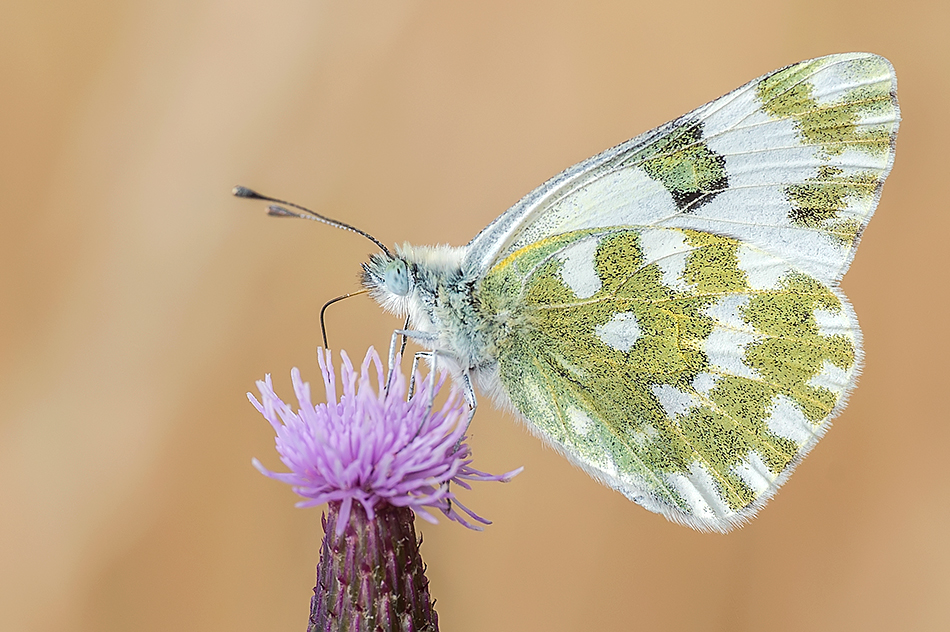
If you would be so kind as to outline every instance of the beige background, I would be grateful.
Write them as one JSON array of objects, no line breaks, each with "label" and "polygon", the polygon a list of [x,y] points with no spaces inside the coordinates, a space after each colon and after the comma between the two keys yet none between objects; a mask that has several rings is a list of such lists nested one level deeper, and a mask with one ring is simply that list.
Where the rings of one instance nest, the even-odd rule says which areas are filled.
[{"label": "beige background", "polygon": [[[904,118],[895,169],[844,286],[860,317],[866,338],[867,366],[848,411],[754,523],[728,536],[702,534],[668,523],[592,481],[486,404],[473,428],[477,465],[495,473],[524,464],[527,470],[508,486],[482,484],[465,501],[496,523],[480,535],[454,525],[424,526],[426,558],[443,630],[950,630],[950,493],[947,488],[948,232],[947,172],[950,4],[945,3],[806,0],[791,2],[487,2],[152,0],[146,2],[5,0],[0,6],[0,403],[0,629],[14,631],[303,630],[320,540],[319,510],[295,510],[291,491],[253,471],[251,456],[277,467],[270,428],[243,396],[266,371],[287,396],[292,365],[317,380],[318,309],[326,299],[356,288],[358,265],[373,248],[362,239],[313,224],[268,218],[260,205],[229,197],[237,182],[295,200],[370,230],[385,242],[463,243],[519,197],[564,167],[696,107],[769,70],[821,54],[864,49],[888,56],[897,67]],[[396,322],[361,297],[330,311],[332,342],[359,355],[370,342],[384,347]]]}]

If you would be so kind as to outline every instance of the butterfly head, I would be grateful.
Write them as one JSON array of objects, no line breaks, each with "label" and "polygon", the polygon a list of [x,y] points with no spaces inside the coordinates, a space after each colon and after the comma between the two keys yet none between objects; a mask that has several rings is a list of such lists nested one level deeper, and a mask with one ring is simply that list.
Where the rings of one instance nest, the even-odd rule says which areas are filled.
[{"label": "butterfly head", "polygon": [[447,246],[416,246],[404,244],[396,247],[395,252],[381,252],[371,255],[369,261],[363,264],[362,285],[383,308],[398,316],[409,315],[417,327],[432,320],[431,307],[461,273],[461,263],[465,253],[464,249]]},{"label": "butterfly head", "polygon": [[415,278],[412,264],[401,253],[393,254],[380,252],[372,255],[369,261],[363,264],[362,286],[370,291],[371,296],[387,310],[398,315],[406,314],[408,310],[407,302],[415,287]]}]

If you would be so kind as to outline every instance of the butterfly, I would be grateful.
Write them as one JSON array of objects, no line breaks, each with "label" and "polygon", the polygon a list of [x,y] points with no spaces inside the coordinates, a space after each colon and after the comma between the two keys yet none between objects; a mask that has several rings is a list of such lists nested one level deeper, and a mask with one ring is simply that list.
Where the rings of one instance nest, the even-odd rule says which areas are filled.
[{"label": "butterfly", "polygon": [[724,532],[750,518],[776,492],[842,409],[862,365],[861,334],[852,308],[838,286],[878,201],[893,161],[899,118],[894,69],[886,59],[869,53],[827,55],[771,72],[679,118],[570,167],[529,193],[462,247],[405,245],[373,255],[363,267],[362,285],[387,311],[409,319],[401,334],[415,340],[459,380],[474,410],[476,387],[516,413],[534,433],[590,475],[648,509],[700,530]]}]

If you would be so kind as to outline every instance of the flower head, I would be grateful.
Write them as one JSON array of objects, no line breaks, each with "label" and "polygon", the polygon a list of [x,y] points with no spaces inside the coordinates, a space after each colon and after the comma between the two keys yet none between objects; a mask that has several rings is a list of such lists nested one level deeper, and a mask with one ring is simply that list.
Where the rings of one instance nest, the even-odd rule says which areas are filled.
[{"label": "flower head", "polygon": [[[459,510],[477,523],[490,523],[457,501],[452,486],[470,489],[469,481],[508,481],[522,469],[497,476],[472,469],[471,451],[465,442],[467,408],[455,387],[440,410],[433,408],[433,398],[443,381],[433,384],[431,374],[407,401],[407,379],[396,369],[386,389],[383,366],[377,353],[370,347],[358,375],[346,353],[342,351],[341,397],[337,398],[337,380],[329,351],[319,350],[318,359],[323,375],[328,403],[312,405],[309,384],[302,381],[298,368],[291,371],[293,386],[300,408],[295,412],[274,393],[270,376],[257,383],[262,401],[248,393],[250,401],[276,429],[276,448],[289,473],[270,472],[255,458],[252,463],[262,474],[291,485],[296,493],[307,499],[297,503],[298,508],[318,505],[332,501],[340,501],[340,515],[335,528],[340,534],[347,523],[354,500],[360,503],[371,521],[380,503],[409,508],[428,522],[438,522],[423,507],[438,508],[449,518],[475,530],[482,528],[466,520]],[[375,366],[377,389],[370,381],[371,365]]]}]

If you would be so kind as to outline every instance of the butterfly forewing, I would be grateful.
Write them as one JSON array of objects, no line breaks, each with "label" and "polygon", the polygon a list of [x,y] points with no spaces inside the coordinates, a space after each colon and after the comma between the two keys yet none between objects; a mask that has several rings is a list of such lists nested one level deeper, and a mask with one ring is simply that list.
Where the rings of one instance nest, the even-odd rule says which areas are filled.
[{"label": "butterfly forewing", "polygon": [[690,230],[617,228],[576,231],[552,237],[515,252],[489,272],[478,297],[506,319],[508,334],[497,341],[500,378],[512,404],[535,430],[590,473],[650,509],[699,528],[725,530],[750,515],[771,494],[822,432],[852,383],[857,367],[857,330],[849,308],[838,295],[821,282],[769,254],[733,239]]},{"label": "butterfly forewing", "polygon": [[893,68],[883,57],[854,53],[833,55],[796,64],[764,76],[668,124],[575,165],[532,192],[478,235],[469,246],[467,264],[486,269],[526,246],[555,235],[583,229],[623,225],[683,227],[732,236],[789,261],[824,282],[837,281],[847,268],[856,242],[875,208],[882,184],[892,164],[899,114]]}]

